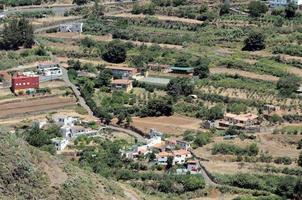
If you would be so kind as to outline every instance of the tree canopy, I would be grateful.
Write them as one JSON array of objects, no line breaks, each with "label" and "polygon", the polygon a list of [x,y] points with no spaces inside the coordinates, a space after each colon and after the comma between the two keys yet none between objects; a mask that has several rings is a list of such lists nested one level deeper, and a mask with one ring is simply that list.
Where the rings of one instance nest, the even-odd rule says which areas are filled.
[{"label": "tree canopy", "polygon": [[265,44],[265,37],[263,33],[256,31],[252,31],[244,41],[244,45],[243,50],[252,51],[256,51],[260,50],[265,49],[266,45]]},{"label": "tree canopy", "polygon": [[186,96],[192,94],[194,89],[194,85],[192,84],[190,79],[186,78],[177,78],[170,80],[170,81],[167,86],[167,90],[168,94],[174,97],[176,97],[182,95]]},{"label": "tree canopy", "polygon": [[299,79],[297,77],[293,76],[288,76],[280,78],[278,82],[277,83],[277,88],[282,96],[289,96],[293,94],[299,87]]},{"label": "tree canopy", "polygon": [[194,67],[194,71],[193,74],[194,76],[198,76],[200,79],[207,78],[209,74],[209,65],[210,61],[206,58],[199,58],[195,61],[192,61],[192,67]]},{"label": "tree canopy", "polygon": [[265,14],[268,10],[268,8],[265,3],[264,3],[260,1],[251,1],[248,6],[248,8],[250,16],[255,17],[259,17],[263,14]]},{"label": "tree canopy", "polygon": [[34,39],[33,28],[32,26],[27,19],[23,18],[19,19],[13,18],[9,23],[4,25],[4,30],[2,31],[2,35],[3,35],[0,41],[0,47],[1,49],[10,50],[16,50],[21,46],[25,47],[26,48],[31,48],[34,43]]},{"label": "tree canopy", "polygon": [[117,40],[116,40],[109,42],[106,46],[106,50],[102,55],[102,57],[105,61],[113,63],[121,63],[125,61],[127,52],[125,45],[121,42]]}]

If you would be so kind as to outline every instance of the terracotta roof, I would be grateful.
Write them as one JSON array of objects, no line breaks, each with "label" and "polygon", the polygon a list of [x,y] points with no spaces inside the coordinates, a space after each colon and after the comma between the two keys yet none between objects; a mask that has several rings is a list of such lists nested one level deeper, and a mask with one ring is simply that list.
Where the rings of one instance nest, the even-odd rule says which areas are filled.
[{"label": "terracotta roof", "polygon": [[182,149],[178,150],[173,151],[173,154],[176,155],[186,155],[191,154],[189,151]]},{"label": "terracotta roof", "polygon": [[159,143],[152,145],[152,147],[157,148],[161,148],[165,146],[165,142],[160,142],[162,143]]},{"label": "terracotta roof", "polygon": [[156,155],[159,157],[166,157],[173,156],[173,154],[169,152],[161,152]]},{"label": "terracotta roof", "polygon": [[128,85],[133,81],[126,79],[114,79],[116,80],[112,80],[112,84],[119,84],[124,85]]},{"label": "terracotta roof", "polygon": [[195,164],[199,161],[195,160],[189,160],[187,161],[186,162],[186,163],[191,164]]},{"label": "terracotta roof", "polygon": [[243,121],[254,120],[258,118],[258,116],[251,113],[243,114],[238,115],[230,113],[226,113],[225,116],[225,117],[232,118],[239,121]]}]

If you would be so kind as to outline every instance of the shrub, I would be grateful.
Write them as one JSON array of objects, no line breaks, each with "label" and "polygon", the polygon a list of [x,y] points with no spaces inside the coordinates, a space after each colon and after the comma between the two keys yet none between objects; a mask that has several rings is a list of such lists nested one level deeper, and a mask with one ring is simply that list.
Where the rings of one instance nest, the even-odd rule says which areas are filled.
[{"label": "shrub", "polygon": [[254,31],[249,34],[249,35],[244,41],[244,45],[243,50],[252,51],[256,51],[260,50],[265,49],[266,45],[265,44],[265,37],[263,33]]},{"label": "shrub", "polygon": [[279,164],[290,165],[292,163],[292,159],[290,157],[284,156],[286,157],[278,157],[273,161],[277,164]]},{"label": "shrub", "polygon": [[118,41],[114,40],[115,41],[109,42],[106,46],[106,51],[102,54],[102,58],[107,61],[113,63],[120,63],[124,62],[126,58],[126,54],[127,52],[124,44]]}]

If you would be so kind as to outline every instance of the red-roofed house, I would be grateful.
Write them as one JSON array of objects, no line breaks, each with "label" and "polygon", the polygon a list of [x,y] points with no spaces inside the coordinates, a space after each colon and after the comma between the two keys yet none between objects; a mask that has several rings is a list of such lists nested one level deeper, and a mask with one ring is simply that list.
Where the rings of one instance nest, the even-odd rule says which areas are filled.
[{"label": "red-roofed house", "polygon": [[112,80],[111,85],[111,90],[122,90],[128,92],[133,88],[132,81],[127,79],[114,79],[116,80]]}]

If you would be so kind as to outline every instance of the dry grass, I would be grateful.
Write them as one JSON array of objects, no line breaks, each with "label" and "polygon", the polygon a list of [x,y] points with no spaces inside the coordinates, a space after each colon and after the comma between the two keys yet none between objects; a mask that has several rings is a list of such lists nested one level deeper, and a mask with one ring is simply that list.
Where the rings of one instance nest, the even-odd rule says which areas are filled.
[{"label": "dry grass", "polygon": [[152,128],[154,128],[168,135],[172,135],[177,136],[182,135],[184,131],[188,129],[192,129],[199,130],[201,121],[197,119],[180,116],[174,115],[175,116],[165,117],[156,117],[136,118],[138,117],[133,118],[133,122],[132,125],[146,133]]}]

